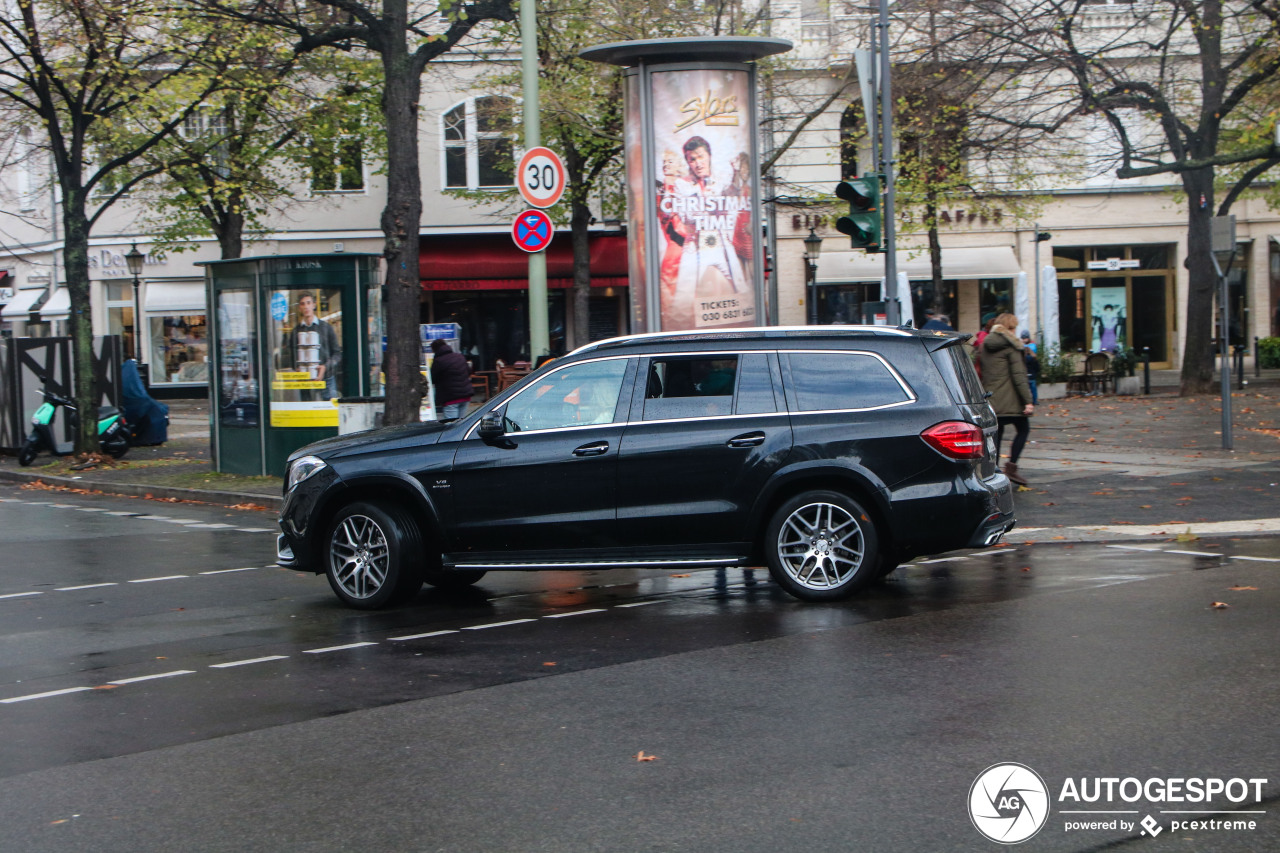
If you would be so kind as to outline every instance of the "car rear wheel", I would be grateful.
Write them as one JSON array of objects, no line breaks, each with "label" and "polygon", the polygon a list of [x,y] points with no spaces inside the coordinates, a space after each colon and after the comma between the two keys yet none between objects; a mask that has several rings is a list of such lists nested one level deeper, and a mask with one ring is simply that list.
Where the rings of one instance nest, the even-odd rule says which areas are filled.
[{"label": "car rear wheel", "polygon": [[347,605],[361,609],[379,609],[402,603],[418,591],[423,583],[421,533],[414,519],[401,509],[375,503],[357,502],[342,509],[332,521],[326,543],[326,575],[335,594]]},{"label": "car rear wheel", "polygon": [[870,516],[856,501],[839,492],[822,490],[803,493],[787,501],[774,514],[766,530],[766,550],[770,572],[774,580],[793,596],[806,601],[831,601],[846,598],[878,577],[879,543],[876,527]]}]

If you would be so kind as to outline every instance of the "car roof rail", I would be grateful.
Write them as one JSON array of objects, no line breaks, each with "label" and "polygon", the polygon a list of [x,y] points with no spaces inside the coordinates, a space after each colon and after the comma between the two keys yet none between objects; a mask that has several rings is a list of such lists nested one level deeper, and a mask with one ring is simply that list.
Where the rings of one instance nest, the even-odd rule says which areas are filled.
[{"label": "car roof rail", "polygon": [[719,331],[713,330],[688,330],[642,333],[605,339],[589,343],[572,351],[570,355],[611,348],[637,343],[648,343],[677,342],[695,340],[730,340],[746,338],[790,338],[847,336],[851,337],[880,336],[894,336],[911,337],[919,335],[919,330],[902,327],[892,327],[880,325],[842,325],[835,326],[777,326],[732,328]]}]

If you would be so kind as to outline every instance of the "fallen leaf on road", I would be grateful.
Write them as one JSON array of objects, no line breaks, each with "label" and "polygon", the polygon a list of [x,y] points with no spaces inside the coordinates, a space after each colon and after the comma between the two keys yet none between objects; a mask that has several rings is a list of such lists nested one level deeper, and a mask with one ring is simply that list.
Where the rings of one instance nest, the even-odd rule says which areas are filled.
[{"label": "fallen leaf on road", "polygon": [[1151,509],[1153,505],[1140,505],[1139,509],[1140,508],[1145,509]]},{"label": "fallen leaf on road", "polygon": [[1211,608],[1216,609],[1225,609],[1231,606],[1223,602],[1218,602],[1216,601],[1211,604]]},{"label": "fallen leaf on road", "polygon": [[670,577],[677,578],[687,578],[691,577],[691,574],[676,574],[670,575]]},{"label": "fallen leaf on road", "polygon": [[1258,587],[1248,586],[1234,585],[1228,589],[1235,591],[1257,591]]},{"label": "fallen leaf on road", "polygon": [[541,665],[550,667],[558,665],[554,662],[545,662]]},{"label": "fallen leaf on road", "polygon": [[1192,532],[1189,527],[1184,533],[1177,534],[1175,540],[1179,542],[1194,541],[1200,538]]},{"label": "fallen leaf on road", "polygon": [[1016,487],[1018,492],[1028,492],[1033,490],[1026,486],[1020,486]]},{"label": "fallen leaf on road", "polygon": [[636,756],[636,760],[639,762],[648,762],[657,760],[657,756],[651,755],[646,755],[642,749]]}]

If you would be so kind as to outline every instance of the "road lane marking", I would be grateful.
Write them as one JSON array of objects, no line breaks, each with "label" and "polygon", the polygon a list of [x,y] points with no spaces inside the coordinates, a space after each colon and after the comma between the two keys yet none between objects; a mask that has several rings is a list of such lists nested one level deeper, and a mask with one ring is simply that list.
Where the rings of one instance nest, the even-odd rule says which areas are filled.
[{"label": "road lane marking", "polygon": [[234,525],[223,523],[200,523],[193,520],[188,521],[190,522],[185,522],[185,526],[192,528],[209,529],[226,529],[233,528]]},{"label": "road lane marking", "polygon": [[174,575],[170,576],[166,576],[131,580],[127,583],[145,583],[175,579],[187,578],[189,575]]},{"label": "road lane marking", "polygon": [[258,567],[247,567],[241,568],[205,571],[198,574],[205,575],[214,575],[228,573],[233,573],[258,570]]},{"label": "road lane marking", "polygon": [[590,609],[558,614],[546,614],[543,618],[555,619],[587,614],[605,612],[605,609],[601,608],[597,608],[593,609]]},{"label": "road lane marking", "polygon": [[274,533],[277,531],[267,528],[251,528],[241,527],[235,529],[240,532],[261,533]]},{"label": "road lane marking", "polygon": [[178,670],[169,672],[110,681],[108,684],[115,685],[123,685],[141,682],[178,676],[188,674],[194,674],[195,671],[189,670]]},{"label": "road lane marking", "polygon": [[1226,555],[1216,552],[1204,552],[1185,550],[1179,550],[1170,549],[1163,553],[1174,554],[1196,556],[1203,556],[1222,557]]},{"label": "road lane marking", "polygon": [[193,525],[198,522],[198,519],[165,518],[164,520],[169,523],[180,525]]},{"label": "road lane marking", "polygon": [[1235,555],[1231,555],[1231,559],[1266,562],[1280,562],[1280,558],[1272,558],[1249,556]]},{"label": "road lane marking", "polygon": [[653,600],[647,601],[616,605],[619,608],[630,608],[644,606],[654,604],[665,603],[665,600]]},{"label": "road lane marking", "polygon": [[907,565],[923,565],[968,559],[966,556],[956,556],[952,557],[947,557],[924,560],[909,564]]},{"label": "road lane marking", "polygon": [[535,621],[534,619],[524,618],[522,619],[510,620],[508,621],[471,626],[464,626],[461,630],[481,630],[491,628],[507,626]]},{"label": "road lane marking", "polygon": [[54,591],[72,591],[97,588],[118,585],[118,582],[105,582],[101,583],[97,583],[57,588]]},{"label": "road lane marking", "polygon": [[271,655],[252,659],[248,659],[212,665],[209,668],[227,668],[286,659],[288,655]]},{"label": "road lane marking", "polygon": [[142,520],[151,520],[172,521],[171,517],[159,515],[137,515],[136,517]]},{"label": "road lane marking", "polygon": [[1120,545],[1111,544],[1105,547],[1117,549],[1150,552],[1158,552],[1163,551],[1163,546],[1142,546]]},{"label": "road lane marking", "polygon": [[106,510],[102,508],[90,507],[76,507],[78,511],[99,513],[106,512]]},{"label": "road lane marking", "polygon": [[0,595],[0,599],[7,599],[33,596],[43,594],[41,591],[33,591],[31,592],[27,592],[15,593]]},{"label": "road lane marking", "polygon": [[390,641],[404,641],[431,637],[455,633],[459,633],[458,629],[448,629],[418,634],[387,638]]},{"label": "road lane marking", "polygon": [[338,651],[352,649],[367,646],[377,645],[377,642],[366,641],[337,646],[322,648],[305,650],[301,653],[310,654],[318,654]]},{"label": "road lane marking", "polygon": [[73,693],[92,690],[92,688],[86,687],[75,687],[41,693],[15,697],[0,700],[0,703],[8,704],[32,700]]}]

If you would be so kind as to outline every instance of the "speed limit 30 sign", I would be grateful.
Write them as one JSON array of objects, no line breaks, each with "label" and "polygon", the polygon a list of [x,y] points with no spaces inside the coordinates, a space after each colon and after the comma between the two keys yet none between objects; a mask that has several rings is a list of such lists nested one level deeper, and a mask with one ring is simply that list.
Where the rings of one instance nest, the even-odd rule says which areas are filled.
[{"label": "speed limit 30 sign", "polygon": [[520,193],[531,206],[537,208],[547,208],[556,204],[563,194],[565,183],[565,170],[562,162],[556,153],[546,147],[535,147],[528,150],[521,159],[517,173],[517,182]]}]

